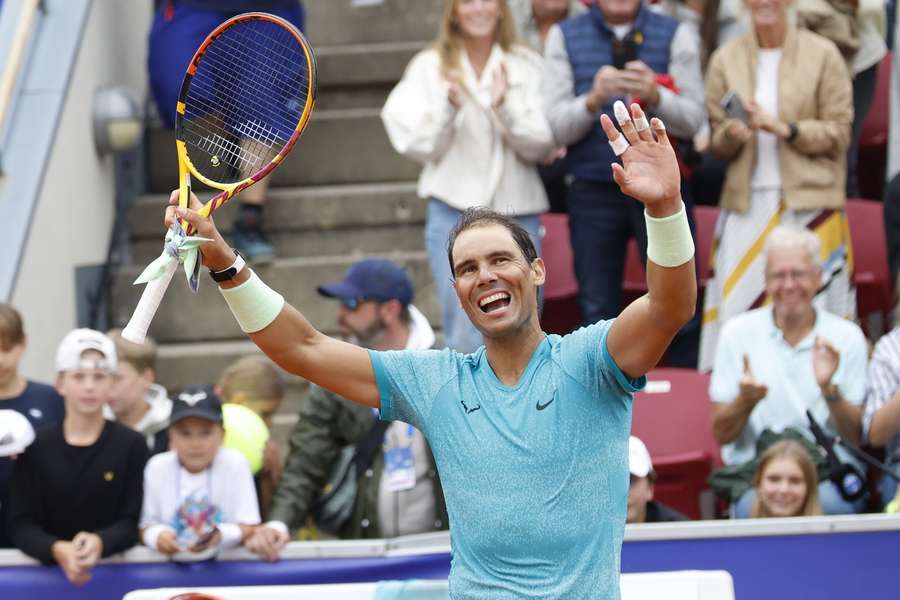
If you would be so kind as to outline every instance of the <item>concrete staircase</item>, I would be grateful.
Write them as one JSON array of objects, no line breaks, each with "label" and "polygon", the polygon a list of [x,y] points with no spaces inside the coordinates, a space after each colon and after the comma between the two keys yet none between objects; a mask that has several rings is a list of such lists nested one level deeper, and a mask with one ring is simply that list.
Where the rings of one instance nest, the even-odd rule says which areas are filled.
[{"label": "concrete staircase", "polygon": [[[437,326],[439,313],[424,249],[423,230],[426,204],[415,196],[415,181],[420,167],[399,157],[390,146],[377,113],[410,59],[436,32],[442,3],[432,0],[387,0],[380,6],[353,7],[350,0],[307,0],[307,33],[317,53],[319,69],[318,105],[298,146],[274,174],[264,220],[280,258],[258,270],[262,278],[303,311],[315,326],[328,333],[336,332],[335,304],[317,297],[316,286],[339,278],[350,264],[366,254],[392,258],[408,269],[416,287],[416,304]],[[183,280],[177,275],[149,332],[160,344],[158,380],[172,391],[190,383],[215,383],[224,367],[242,355],[258,352],[239,329],[211,281],[203,276],[199,296],[191,294]],[[114,323],[125,324],[143,288],[130,285],[145,264],[160,253],[163,235],[162,214],[169,192],[178,183],[173,133],[152,127],[147,134],[147,192],[134,204],[129,215],[132,264],[116,273],[111,289]],[[289,376],[289,391],[273,435],[282,440],[292,426],[306,383]],[[224,235],[228,236],[235,206],[226,206],[215,217]],[[203,200],[210,196],[198,190]]]}]

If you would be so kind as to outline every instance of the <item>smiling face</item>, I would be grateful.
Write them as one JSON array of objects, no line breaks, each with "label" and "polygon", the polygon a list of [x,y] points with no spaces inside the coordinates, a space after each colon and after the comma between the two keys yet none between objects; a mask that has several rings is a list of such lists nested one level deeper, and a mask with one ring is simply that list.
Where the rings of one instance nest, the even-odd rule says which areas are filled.
[{"label": "smiling face", "polygon": [[750,13],[755,28],[770,28],[774,26],[783,26],[787,21],[787,13],[791,0],[744,0],[745,5]]},{"label": "smiling face", "polygon": [[203,418],[190,416],[179,420],[170,426],[169,431],[171,449],[175,451],[182,465],[191,473],[198,473],[206,469],[212,462],[224,439],[224,430],[221,424]]},{"label": "smiling face", "polygon": [[494,38],[497,34],[501,13],[500,0],[457,0],[453,12],[453,16],[463,37],[471,39],[477,39]]},{"label": "smiling face", "polygon": [[607,24],[612,25],[618,25],[632,22],[636,16],[640,6],[641,0],[597,0],[597,5],[600,9]]},{"label": "smiling face", "polygon": [[771,249],[768,254],[766,268],[766,292],[772,300],[776,316],[783,319],[795,319],[809,316],[813,308],[812,302],[821,283],[821,270],[813,261],[808,251],[800,246],[786,246]]},{"label": "smiling face", "polygon": [[461,232],[455,239],[452,253],[454,284],[460,304],[475,327],[487,338],[501,338],[516,334],[529,327],[539,328],[536,288],[544,283],[545,277],[543,260],[537,258],[530,264],[506,227],[492,223],[472,227]]},{"label": "smiling face", "polygon": [[802,513],[807,495],[807,484],[802,470],[795,460],[788,457],[778,457],[771,460],[765,467],[760,478],[758,493],[762,504],[768,514],[774,517],[782,517],[797,516]]}]

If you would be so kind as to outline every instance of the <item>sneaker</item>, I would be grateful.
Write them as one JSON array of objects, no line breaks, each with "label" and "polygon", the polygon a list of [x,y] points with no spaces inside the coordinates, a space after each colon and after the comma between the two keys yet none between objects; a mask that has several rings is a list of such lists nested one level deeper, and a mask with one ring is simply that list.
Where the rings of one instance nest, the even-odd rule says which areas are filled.
[{"label": "sneaker", "polygon": [[231,235],[234,248],[242,255],[247,262],[258,264],[269,262],[274,258],[275,254],[274,247],[259,228],[240,223],[235,223]]}]

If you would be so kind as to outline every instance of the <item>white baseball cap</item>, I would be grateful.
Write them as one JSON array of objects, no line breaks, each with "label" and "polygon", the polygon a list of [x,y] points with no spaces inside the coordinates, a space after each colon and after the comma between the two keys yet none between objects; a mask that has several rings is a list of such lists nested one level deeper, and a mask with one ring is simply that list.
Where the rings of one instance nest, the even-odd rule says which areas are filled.
[{"label": "white baseball cap", "polygon": [[[106,369],[113,372],[117,370],[117,357],[114,343],[104,334],[98,331],[84,328],[80,328],[72,331],[65,336],[58,347],[55,363],[56,371],[60,372],[85,368],[97,368]],[[83,361],[82,354],[88,350],[94,350],[103,355],[103,359]]]},{"label": "white baseball cap", "polygon": [[20,454],[34,441],[35,435],[34,429],[28,419],[20,413],[14,410],[6,409],[0,411],[0,457],[6,457]]},{"label": "white baseball cap", "polygon": [[631,474],[637,477],[646,477],[653,469],[651,458],[649,453],[644,443],[638,438],[634,436],[630,436],[629,441],[629,469]]}]

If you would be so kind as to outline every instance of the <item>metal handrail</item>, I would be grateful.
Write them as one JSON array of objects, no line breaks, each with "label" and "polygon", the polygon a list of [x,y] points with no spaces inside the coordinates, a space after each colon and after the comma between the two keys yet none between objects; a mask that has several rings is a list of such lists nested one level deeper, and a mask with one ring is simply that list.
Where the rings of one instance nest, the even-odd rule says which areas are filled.
[{"label": "metal handrail", "polygon": [[[3,131],[5,119],[11,103],[13,91],[24,61],[26,47],[35,17],[42,4],[42,0],[22,0],[19,18],[14,34],[6,63],[0,78],[0,132]],[[2,164],[0,164],[0,172],[2,172]]]}]

